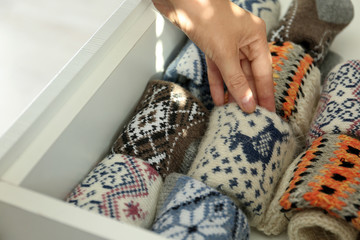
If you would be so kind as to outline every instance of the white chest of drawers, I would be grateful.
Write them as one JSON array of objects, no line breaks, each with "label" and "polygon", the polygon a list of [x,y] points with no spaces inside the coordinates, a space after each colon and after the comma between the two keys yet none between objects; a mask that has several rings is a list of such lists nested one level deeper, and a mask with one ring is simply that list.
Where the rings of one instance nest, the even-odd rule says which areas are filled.
[{"label": "white chest of drawers", "polygon": [[[184,34],[166,21],[155,11],[150,0],[123,0],[122,5],[104,25],[84,46],[52,81],[0,140],[0,240],[87,239],[164,239],[148,231],[100,216],[75,207],[64,202],[65,197],[108,152],[122,125],[136,104],[150,78],[156,78],[163,69],[174,56],[184,42],[185,38]],[[254,239],[267,239],[260,237],[254,237]]]}]

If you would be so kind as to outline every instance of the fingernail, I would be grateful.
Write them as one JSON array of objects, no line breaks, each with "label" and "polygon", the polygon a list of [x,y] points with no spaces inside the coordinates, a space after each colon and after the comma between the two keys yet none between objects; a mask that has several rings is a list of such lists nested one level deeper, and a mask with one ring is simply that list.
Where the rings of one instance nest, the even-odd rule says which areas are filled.
[{"label": "fingernail", "polygon": [[254,111],[256,107],[256,105],[253,97],[252,94],[248,94],[242,98],[241,101],[241,107],[245,112],[250,113],[254,112]]}]

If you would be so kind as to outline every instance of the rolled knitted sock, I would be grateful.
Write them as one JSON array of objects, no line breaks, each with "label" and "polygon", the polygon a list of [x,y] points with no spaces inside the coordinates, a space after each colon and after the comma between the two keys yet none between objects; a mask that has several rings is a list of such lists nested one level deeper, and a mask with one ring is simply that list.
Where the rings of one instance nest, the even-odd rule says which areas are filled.
[{"label": "rolled knitted sock", "polygon": [[324,85],[320,100],[307,138],[308,145],[315,139],[326,133],[337,134],[345,134],[356,137],[360,137],[360,60],[351,60],[339,65],[338,65],[330,72]]},{"label": "rolled knitted sock", "polygon": [[345,61],[344,60],[339,54],[329,50],[329,51],[319,69],[321,73],[321,83],[324,84],[325,80],[330,72],[331,72],[331,70],[339,64]]},{"label": "rolled knitted sock", "polygon": [[94,212],[110,218],[142,227],[149,228],[152,224],[155,216],[158,197],[163,183],[161,176],[147,163],[139,159],[121,154],[110,155],[100,162],[74,190],[70,194],[66,200],[69,203],[92,212]]},{"label": "rolled knitted sock", "polygon": [[333,216],[344,220],[354,227],[360,230],[360,141],[354,138],[344,135],[334,135],[328,134],[322,136],[315,140],[305,153],[300,156],[296,167],[293,171],[293,175],[288,184],[288,188],[282,196],[280,202],[284,212],[302,210],[300,209],[318,208],[322,209]]},{"label": "rolled knitted sock", "polygon": [[[172,61],[165,71],[163,80],[174,82],[180,85],[191,92],[196,97],[201,100],[206,107],[210,110],[214,107],[214,104],[211,96],[207,73],[207,66],[204,53],[189,39],[174,61]],[[263,19],[266,24],[268,30],[272,29],[279,22],[280,8],[279,0],[233,0],[234,3],[246,10],[249,11]]]},{"label": "rolled knitted sock", "polygon": [[317,209],[309,209],[297,213],[291,218],[288,229],[288,235],[290,240],[355,240],[359,232],[343,220],[330,216],[322,211]]},{"label": "rolled knitted sock", "polygon": [[157,233],[168,238],[177,239],[201,239],[216,240],[220,239],[229,240],[236,239],[241,240],[245,240],[249,239],[249,227],[246,217],[241,210],[237,208],[233,201],[228,197],[200,182],[187,176],[174,173],[166,177],[164,187],[162,191],[159,203],[159,210],[154,224],[151,229]]},{"label": "rolled knitted sock", "polygon": [[205,132],[208,118],[208,111],[199,100],[194,97],[187,91],[181,87],[173,83],[159,80],[152,80],[148,84],[142,97],[138,104],[132,117],[114,144],[112,149],[113,153],[122,153],[142,159],[150,163],[160,174],[163,178],[168,174],[172,172],[178,172],[190,165],[189,161],[192,162],[197,150],[191,149],[189,152],[188,149],[194,147],[193,143],[199,141]]},{"label": "rolled knitted sock", "polygon": [[235,103],[231,103],[223,106],[216,107],[211,114],[207,131],[200,144],[198,153],[189,171],[188,175],[230,196],[242,209],[248,217],[251,225],[256,226],[260,221],[272,197],[276,185],[279,179],[292,159],[295,149],[295,139],[289,125],[285,122],[281,120],[279,116],[262,108],[258,107],[253,114],[247,114],[240,110],[239,106]]},{"label": "rolled knitted sock", "polygon": [[305,49],[314,59],[315,65],[320,65],[327,53],[329,48],[337,34],[350,23],[354,15],[354,9],[351,0],[293,0],[292,3],[284,17],[280,22],[278,27],[269,34],[269,40],[282,42],[289,41],[302,45]]},{"label": "rolled knitted sock", "polygon": [[289,122],[294,131],[295,135],[299,138],[300,145],[305,146],[305,137],[309,130],[311,120],[319,98],[320,92],[320,72],[318,68],[313,65],[313,60],[311,56],[305,53],[302,47],[291,42],[277,43],[272,42],[268,44],[272,55],[273,67],[273,76],[275,88],[275,95],[276,111],[285,121]]}]

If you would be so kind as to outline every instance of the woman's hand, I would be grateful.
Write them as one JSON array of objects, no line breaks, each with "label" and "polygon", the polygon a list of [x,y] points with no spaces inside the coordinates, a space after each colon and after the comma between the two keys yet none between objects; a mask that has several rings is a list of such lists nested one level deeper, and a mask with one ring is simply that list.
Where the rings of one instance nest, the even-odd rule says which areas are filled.
[{"label": "woman's hand", "polygon": [[153,0],[155,7],[174,24],[180,28],[206,55],[208,76],[212,98],[217,106],[224,104],[224,92],[223,83],[225,83],[230,94],[229,101],[235,101],[246,112],[250,113],[254,111],[257,104],[271,111],[275,111],[274,90],[272,75],[272,67],[271,57],[266,37],[266,27],[263,20],[242,9],[228,0]]}]

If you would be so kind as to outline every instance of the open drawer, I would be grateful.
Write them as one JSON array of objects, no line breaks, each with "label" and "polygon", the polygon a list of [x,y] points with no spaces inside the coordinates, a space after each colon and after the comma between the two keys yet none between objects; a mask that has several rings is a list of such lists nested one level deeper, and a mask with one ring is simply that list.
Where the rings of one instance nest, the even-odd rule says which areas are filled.
[{"label": "open drawer", "polygon": [[[129,236],[133,239],[164,239],[154,233],[80,209],[64,202],[66,196],[108,152],[127,117],[138,101],[149,79],[159,77],[164,68],[175,55],[185,41],[185,35],[168,22],[154,10],[150,0],[123,0],[121,6],[52,81],[0,140],[0,239],[6,240],[11,239],[122,239]],[[268,238],[254,231],[250,239],[286,239],[286,235],[276,238]]]}]

